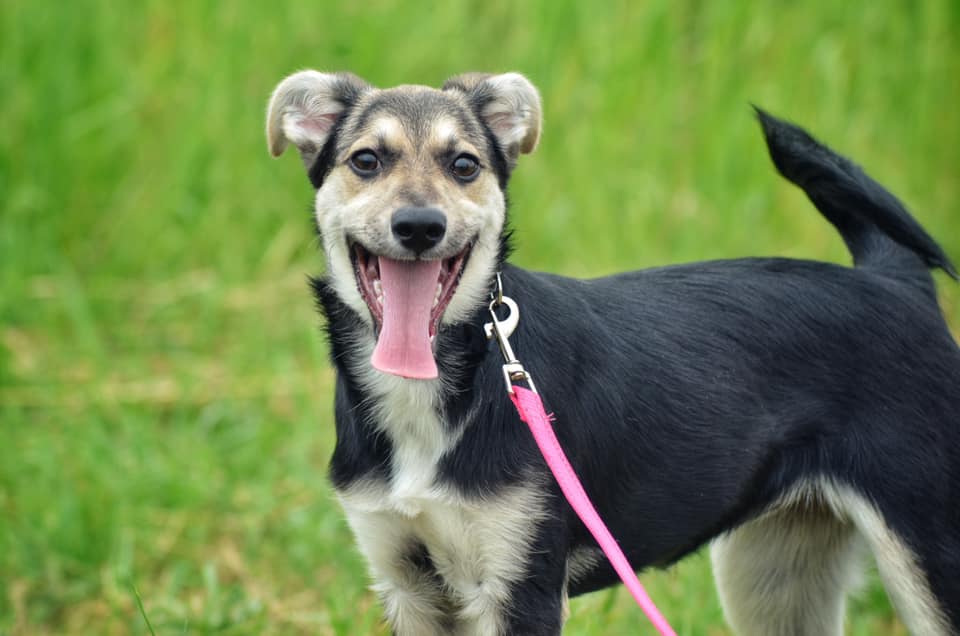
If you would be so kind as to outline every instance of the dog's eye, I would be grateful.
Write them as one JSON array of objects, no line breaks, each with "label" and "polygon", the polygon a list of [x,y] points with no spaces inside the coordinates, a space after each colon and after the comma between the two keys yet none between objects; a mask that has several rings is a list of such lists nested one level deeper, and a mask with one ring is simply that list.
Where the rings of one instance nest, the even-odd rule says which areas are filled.
[{"label": "dog's eye", "polygon": [[382,166],[380,161],[376,154],[370,150],[364,149],[356,152],[351,156],[349,161],[352,168],[359,176],[373,176],[379,171]]},{"label": "dog's eye", "polygon": [[478,160],[473,156],[466,154],[461,154],[453,162],[451,166],[451,171],[456,178],[463,182],[469,182],[476,178],[480,170],[480,165]]}]

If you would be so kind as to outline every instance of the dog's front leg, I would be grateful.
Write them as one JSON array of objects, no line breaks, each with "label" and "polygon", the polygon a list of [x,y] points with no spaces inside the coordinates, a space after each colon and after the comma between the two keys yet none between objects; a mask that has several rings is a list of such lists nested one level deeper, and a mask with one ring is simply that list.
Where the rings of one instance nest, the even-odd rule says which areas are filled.
[{"label": "dog's front leg", "polygon": [[[487,553],[478,562],[485,564],[485,574],[475,586],[465,586],[451,576],[454,592],[461,602],[459,613],[460,622],[455,633],[459,636],[554,636],[560,635],[566,615],[566,570],[564,540],[565,532],[558,519],[554,517],[540,522],[529,542],[520,541],[518,532],[510,535],[514,542],[506,544],[513,549],[506,549],[487,535],[481,543]],[[495,565],[509,563],[523,565],[507,577],[497,577]],[[489,549],[497,545],[496,555]]]},{"label": "dog's front leg", "polygon": [[387,622],[396,636],[444,636],[455,632],[456,626],[456,612],[439,576],[433,567],[426,549],[416,538],[409,520],[395,513],[363,510],[344,505],[348,520],[356,538],[359,549],[366,559],[374,582],[371,589],[377,594],[383,606]]},{"label": "dog's front leg", "polygon": [[387,622],[395,636],[436,636],[454,634],[458,628],[454,605],[444,591],[441,582],[429,573],[414,569],[405,571],[396,576],[388,578],[378,578],[372,589],[378,594],[383,606]]},{"label": "dog's front leg", "polygon": [[534,578],[525,580],[516,586],[507,602],[495,600],[481,589],[460,608],[457,615],[458,619],[449,633],[459,636],[558,636],[561,632],[563,623],[566,618],[566,593],[563,580],[555,580],[540,582]]},{"label": "dog's front leg", "polygon": [[551,578],[550,581],[525,580],[522,589],[517,590],[508,607],[504,610],[503,635],[540,636],[559,636],[567,616],[567,596],[564,581]]}]

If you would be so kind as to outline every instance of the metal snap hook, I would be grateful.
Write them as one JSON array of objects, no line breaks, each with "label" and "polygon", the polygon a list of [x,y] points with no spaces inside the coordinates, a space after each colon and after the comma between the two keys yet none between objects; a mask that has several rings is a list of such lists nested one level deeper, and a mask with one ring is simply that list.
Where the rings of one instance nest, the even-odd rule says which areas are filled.
[{"label": "metal snap hook", "polygon": [[[509,336],[513,334],[519,322],[519,309],[516,303],[510,297],[502,296],[498,299],[493,297],[488,308],[492,321],[483,325],[487,339],[496,339],[505,362],[502,368],[507,391],[513,395],[513,381],[526,381],[532,390],[536,393],[536,389],[530,376],[516,357],[508,340]],[[496,314],[496,308],[503,305],[509,309],[509,313],[502,321]]]},{"label": "metal snap hook", "polygon": [[[496,336],[505,339],[512,335],[518,325],[520,316],[518,306],[514,300],[507,296],[503,296],[501,292],[499,297],[492,300],[489,305],[489,312],[493,321],[484,324],[484,329],[487,339],[492,339]],[[509,313],[504,319],[500,319],[495,312],[496,307],[505,305],[508,309]]]},{"label": "metal snap hook", "polygon": [[501,276],[501,272],[497,271],[495,275],[496,279],[496,283],[495,290],[491,291],[490,296],[491,300],[498,306],[502,304],[504,299],[502,281]]}]

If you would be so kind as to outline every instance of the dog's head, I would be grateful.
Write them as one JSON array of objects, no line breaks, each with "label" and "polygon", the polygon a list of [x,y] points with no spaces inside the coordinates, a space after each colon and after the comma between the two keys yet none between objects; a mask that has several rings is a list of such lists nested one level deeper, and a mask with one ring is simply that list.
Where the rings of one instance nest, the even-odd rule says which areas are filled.
[{"label": "dog's head", "polygon": [[353,75],[302,71],[282,80],[271,97],[266,120],[269,151],[278,157],[290,142],[297,147],[316,192],[315,213],[328,263],[328,276],[338,296],[367,322],[377,342],[372,361],[379,370],[411,378],[437,377],[432,344],[440,325],[454,324],[469,317],[486,298],[499,260],[506,212],[505,187],[519,153],[529,153],[537,146],[541,124],[540,98],[534,86],[520,74],[485,75],[472,73],[451,78],[439,89],[412,85],[379,90]]}]

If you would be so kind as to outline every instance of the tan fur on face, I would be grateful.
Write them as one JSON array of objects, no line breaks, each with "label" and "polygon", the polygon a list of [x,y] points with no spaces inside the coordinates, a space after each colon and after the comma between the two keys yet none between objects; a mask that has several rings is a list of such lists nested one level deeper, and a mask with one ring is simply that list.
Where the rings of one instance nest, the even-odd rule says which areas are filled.
[{"label": "tan fur on face", "polygon": [[[429,255],[434,257],[448,258],[458,253],[484,229],[483,218],[502,215],[502,195],[495,176],[489,167],[482,168],[479,177],[470,183],[459,183],[450,172],[450,162],[462,153],[481,158],[482,152],[458,133],[455,120],[445,117],[432,122],[425,138],[412,138],[409,128],[392,115],[382,115],[370,121],[362,134],[338,155],[337,165],[327,179],[339,183],[333,197],[318,197],[317,220],[324,224],[328,214],[349,208],[350,213],[343,226],[348,235],[373,253],[398,258],[410,258],[389,232],[390,218],[396,210],[406,206],[436,208],[443,212],[447,220],[447,231],[443,241]],[[371,178],[357,176],[349,166],[350,157],[359,151],[369,149],[382,158],[385,165],[382,175]]]},{"label": "tan fur on face", "polygon": [[[337,153],[336,164],[317,194],[316,213],[335,283],[341,285],[340,294],[362,316],[369,317],[362,300],[352,285],[353,275],[347,243],[357,242],[374,255],[398,258],[410,258],[391,233],[391,218],[395,211],[406,206],[435,208],[445,213],[447,228],[443,241],[427,255],[434,258],[451,258],[472,244],[472,251],[458,290],[443,317],[444,324],[461,320],[485,297],[487,283],[499,249],[499,239],[505,215],[505,202],[495,174],[485,157],[486,151],[474,144],[454,117],[442,116],[427,122],[406,123],[392,113],[375,115],[348,133],[352,140]],[[371,149],[384,161],[383,173],[373,178],[358,177],[348,164],[357,151]],[[481,171],[475,181],[464,183],[456,180],[450,172],[450,163],[461,154],[469,154],[480,159]],[[402,87],[382,93],[430,90],[417,87]],[[365,102],[371,101],[378,96],[374,93]]]}]

